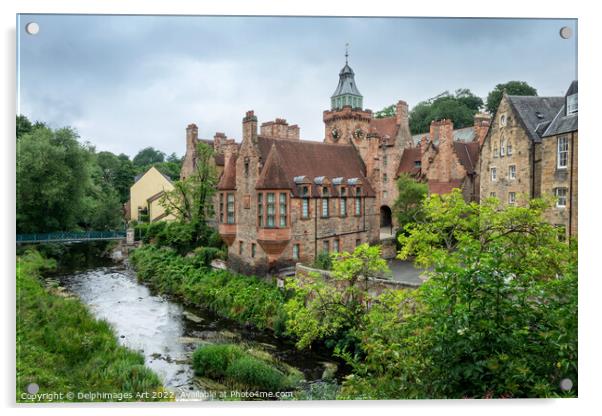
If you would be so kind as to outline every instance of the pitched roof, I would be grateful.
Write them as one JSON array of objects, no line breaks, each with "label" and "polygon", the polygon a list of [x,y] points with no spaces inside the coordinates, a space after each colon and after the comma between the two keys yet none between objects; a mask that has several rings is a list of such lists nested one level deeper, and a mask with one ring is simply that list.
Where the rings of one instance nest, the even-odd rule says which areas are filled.
[{"label": "pitched roof", "polygon": [[557,114],[564,103],[564,97],[549,97],[527,96],[507,96],[509,102],[517,115],[520,122],[530,138],[536,142],[540,142],[544,123],[549,123]]},{"label": "pitched roof", "polygon": [[152,169],[154,169],[158,171],[169,183],[173,183],[172,179],[170,177],[163,173],[153,165],[143,173],[141,173],[135,176],[134,179],[134,184],[138,182],[142,177]]},{"label": "pitched roof", "polygon": [[421,162],[421,156],[422,156],[420,147],[414,147],[410,148],[405,148],[403,151],[399,167],[397,172],[397,176],[403,173],[414,175],[419,175],[421,171],[421,167],[416,167],[416,162],[419,161]]},{"label": "pitched roof", "polygon": [[[257,142],[261,157],[265,162],[257,185],[265,189],[269,188],[276,189],[290,189],[297,193],[297,186],[294,182],[294,178],[298,176],[305,176],[311,179],[322,176],[333,178],[342,177],[346,179],[353,178],[358,178],[362,181],[364,188],[364,195],[373,196],[374,192],[365,176],[365,167],[357,151],[352,145],[330,144],[314,141],[283,139],[273,139],[258,135]],[[272,147],[277,156],[270,155]],[[286,185],[282,183],[284,177]],[[272,160],[268,160],[270,156]]]},{"label": "pitched roof", "polygon": [[[393,138],[397,136],[398,131],[399,127],[397,123],[396,117],[392,117],[380,118],[374,118],[370,120],[369,129],[369,133],[375,133],[382,137],[389,136],[387,137]],[[393,141],[388,144],[393,144]]]},{"label": "pitched roof", "polygon": [[[453,130],[453,137],[454,141],[467,142],[471,142],[475,140],[475,131],[473,126],[468,126],[470,127],[466,127]],[[412,142],[416,145],[418,145],[423,137],[425,136],[429,137],[429,131],[424,133],[416,134],[412,135]]]},{"label": "pitched roof", "polygon": [[461,188],[462,180],[453,180],[448,182],[438,181],[428,181],[429,193],[432,194],[444,194],[449,193],[455,188]]},{"label": "pitched roof", "polygon": [[[547,137],[570,132],[577,131],[578,129],[578,113],[567,115],[566,112],[566,102],[558,112],[556,116],[543,132],[542,137]],[[573,81],[569,87],[565,96],[565,101],[568,96],[578,93],[578,81]]]},{"label": "pitched roof", "polygon": [[477,163],[479,155],[479,142],[474,142],[466,143],[454,141],[454,150],[458,157],[460,162],[464,167],[468,174],[474,173],[477,167]]},{"label": "pitched roof", "polygon": [[225,190],[236,190],[236,166],[237,156],[232,154],[230,161],[226,166],[221,176],[216,189]]},{"label": "pitched roof", "polygon": [[354,78],[354,73],[347,63],[341,70],[339,74],[339,82],[336,89],[332,95],[333,97],[345,94],[349,94],[359,96],[361,96],[361,94],[357,88]]}]

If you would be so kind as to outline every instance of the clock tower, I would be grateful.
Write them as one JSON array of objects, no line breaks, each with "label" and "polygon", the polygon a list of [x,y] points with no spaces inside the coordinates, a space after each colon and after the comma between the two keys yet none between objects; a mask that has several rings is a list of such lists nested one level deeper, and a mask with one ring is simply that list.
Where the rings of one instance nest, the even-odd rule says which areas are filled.
[{"label": "clock tower", "polygon": [[344,66],[339,73],[339,82],[334,92],[331,97],[331,109],[323,112],[323,120],[325,124],[325,143],[358,144],[364,140],[369,132],[369,125],[372,118],[372,112],[369,110],[363,110],[363,97],[357,87],[354,76],[354,72],[348,63],[348,54],[346,50],[345,57],[346,61]]}]

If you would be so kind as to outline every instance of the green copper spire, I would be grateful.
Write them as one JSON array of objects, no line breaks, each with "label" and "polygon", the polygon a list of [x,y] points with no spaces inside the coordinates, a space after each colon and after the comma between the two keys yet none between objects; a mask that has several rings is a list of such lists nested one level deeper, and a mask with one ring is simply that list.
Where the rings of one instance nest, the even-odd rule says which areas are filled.
[{"label": "green copper spire", "polygon": [[339,83],[331,98],[331,110],[338,110],[346,106],[350,106],[353,108],[363,108],[363,97],[357,88],[354,77],[354,72],[348,64],[348,44],[346,44],[345,58],[346,62],[339,74]]}]

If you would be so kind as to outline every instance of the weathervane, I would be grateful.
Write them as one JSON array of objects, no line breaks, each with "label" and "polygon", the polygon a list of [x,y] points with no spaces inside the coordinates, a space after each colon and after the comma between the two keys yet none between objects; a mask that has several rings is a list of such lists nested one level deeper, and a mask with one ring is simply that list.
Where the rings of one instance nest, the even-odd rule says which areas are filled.
[{"label": "weathervane", "polygon": [[349,43],[346,43],[345,46],[346,50],[345,51],[346,64],[348,64],[348,51]]}]

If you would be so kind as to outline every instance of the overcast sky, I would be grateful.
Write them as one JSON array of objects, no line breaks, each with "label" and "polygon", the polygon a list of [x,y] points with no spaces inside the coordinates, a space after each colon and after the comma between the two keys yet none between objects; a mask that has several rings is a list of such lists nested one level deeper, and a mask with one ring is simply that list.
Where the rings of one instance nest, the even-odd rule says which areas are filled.
[{"label": "overcast sky", "polygon": [[[364,106],[375,111],[402,99],[412,106],[443,91],[467,88],[483,98],[497,84],[512,80],[523,80],[535,87],[540,95],[563,95],[570,82],[577,77],[576,20],[488,19],[195,17],[43,15],[21,15],[19,23],[19,111],[31,119],[45,121],[53,127],[71,126],[99,149],[133,156],[143,147],[152,146],[168,153],[184,154],[185,148],[185,126],[193,122],[197,124],[201,138],[211,138],[217,130],[240,142],[242,117],[247,110],[254,109],[260,123],[280,117],[300,126],[302,139],[323,140],[322,115],[338,82],[338,73],[344,64],[345,43],[349,42],[349,63],[356,75],[356,83],[364,98]],[[35,37],[25,33],[24,26],[32,20],[40,24],[40,31]],[[562,26],[572,27],[575,36],[564,41],[558,34]]]}]

